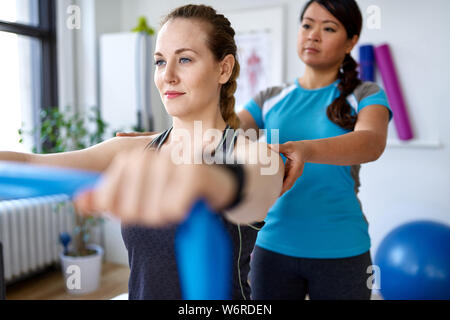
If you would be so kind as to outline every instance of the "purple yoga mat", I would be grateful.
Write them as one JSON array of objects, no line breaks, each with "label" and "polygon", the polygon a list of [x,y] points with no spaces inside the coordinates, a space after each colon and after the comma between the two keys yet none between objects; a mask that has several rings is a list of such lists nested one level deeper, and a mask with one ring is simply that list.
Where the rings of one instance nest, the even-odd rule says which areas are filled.
[{"label": "purple yoga mat", "polygon": [[377,66],[381,74],[389,103],[394,115],[394,121],[399,139],[402,140],[409,140],[413,138],[411,127],[403,96],[393,62],[389,46],[386,44],[375,47],[375,55]]}]

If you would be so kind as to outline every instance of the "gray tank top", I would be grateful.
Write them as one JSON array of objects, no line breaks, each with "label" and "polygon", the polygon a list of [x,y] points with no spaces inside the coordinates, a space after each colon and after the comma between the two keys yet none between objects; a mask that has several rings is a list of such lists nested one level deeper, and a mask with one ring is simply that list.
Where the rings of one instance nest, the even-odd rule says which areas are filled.
[{"label": "gray tank top", "polygon": [[[165,299],[177,300],[182,299],[174,247],[176,225],[163,228],[152,228],[139,226],[121,225],[122,236],[127,249],[130,269],[130,275],[128,287],[130,300],[143,299],[149,300],[154,299],[160,300]],[[237,225],[233,224],[221,216],[224,224],[233,242],[233,256],[232,299],[250,299],[250,288],[247,280],[250,269],[250,255],[253,250],[258,230],[263,226],[264,222],[256,223],[252,225]],[[222,139],[215,151],[221,151],[225,154],[233,150],[237,136],[236,131],[227,126],[223,133]],[[162,133],[151,142],[146,148],[159,150],[166,140],[172,128]]]}]

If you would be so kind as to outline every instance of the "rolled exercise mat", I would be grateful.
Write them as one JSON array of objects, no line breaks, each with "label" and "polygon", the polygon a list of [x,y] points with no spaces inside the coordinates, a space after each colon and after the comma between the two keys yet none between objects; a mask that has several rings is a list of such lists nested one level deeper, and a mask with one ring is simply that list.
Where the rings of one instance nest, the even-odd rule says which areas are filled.
[{"label": "rolled exercise mat", "polygon": [[[218,214],[213,212],[203,200],[199,200],[193,206],[185,221],[181,223],[176,232],[175,247],[176,252],[183,298],[191,300],[195,299],[220,300],[229,299],[231,295],[232,271],[232,246],[230,237]],[[5,161],[0,161],[0,200],[8,200],[62,194],[66,194],[72,199],[78,192],[95,187],[101,177],[100,173],[95,172]]]},{"label": "rolled exercise mat", "polygon": [[176,255],[178,264],[178,268],[183,299],[188,300],[226,300],[231,299],[232,269],[232,241],[219,215],[211,210],[203,199],[195,203],[187,220],[180,225],[177,230],[175,240]]},{"label": "rolled exercise mat", "polygon": [[386,44],[375,47],[375,54],[376,62],[381,74],[388,99],[394,115],[394,120],[399,140],[409,140],[413,138],[413,135],[407,111],[395,68],[389,46]]},{"label": "rolled exercise mat", "polygon": [[360,79],[363,81],[369,81],[374,82],[375,80],[375,58],[374,49],[373,45],[363,45],[359,47],[360,67]]}]

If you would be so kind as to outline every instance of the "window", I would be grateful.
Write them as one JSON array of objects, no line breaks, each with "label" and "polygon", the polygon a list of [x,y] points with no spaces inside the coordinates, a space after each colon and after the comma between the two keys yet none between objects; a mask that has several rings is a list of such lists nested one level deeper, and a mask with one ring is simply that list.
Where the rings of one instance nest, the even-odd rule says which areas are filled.
[{"label": "window", "polygon": [[24,125],[25,131],[30,132],[39,125],[39,114],[42,109],[57,105],[57,78],[56,61],[55,0],[0,0],[0,150],[23,151],[30,151],[33,144],[39,148],[39,137],[36,129],[34,140],[23,145],[19,143],[19,135],[18,130]]}]

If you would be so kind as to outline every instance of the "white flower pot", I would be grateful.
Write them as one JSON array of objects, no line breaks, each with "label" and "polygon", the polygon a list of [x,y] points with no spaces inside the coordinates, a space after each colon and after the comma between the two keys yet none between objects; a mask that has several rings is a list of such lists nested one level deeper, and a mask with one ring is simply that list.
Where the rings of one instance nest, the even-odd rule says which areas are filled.
[{"label": "white flower pot", "polygon": [[87,247],[96,251],[97,253],[89,256],[77,257],[67,256],[62,253],[60,255],[62,270],[64,275],[66,291],[70,294],[77,295],[86,294],[97,290],[100,282],[101,273],[102,259],[104,252],[100,246],[92,244]]}]

